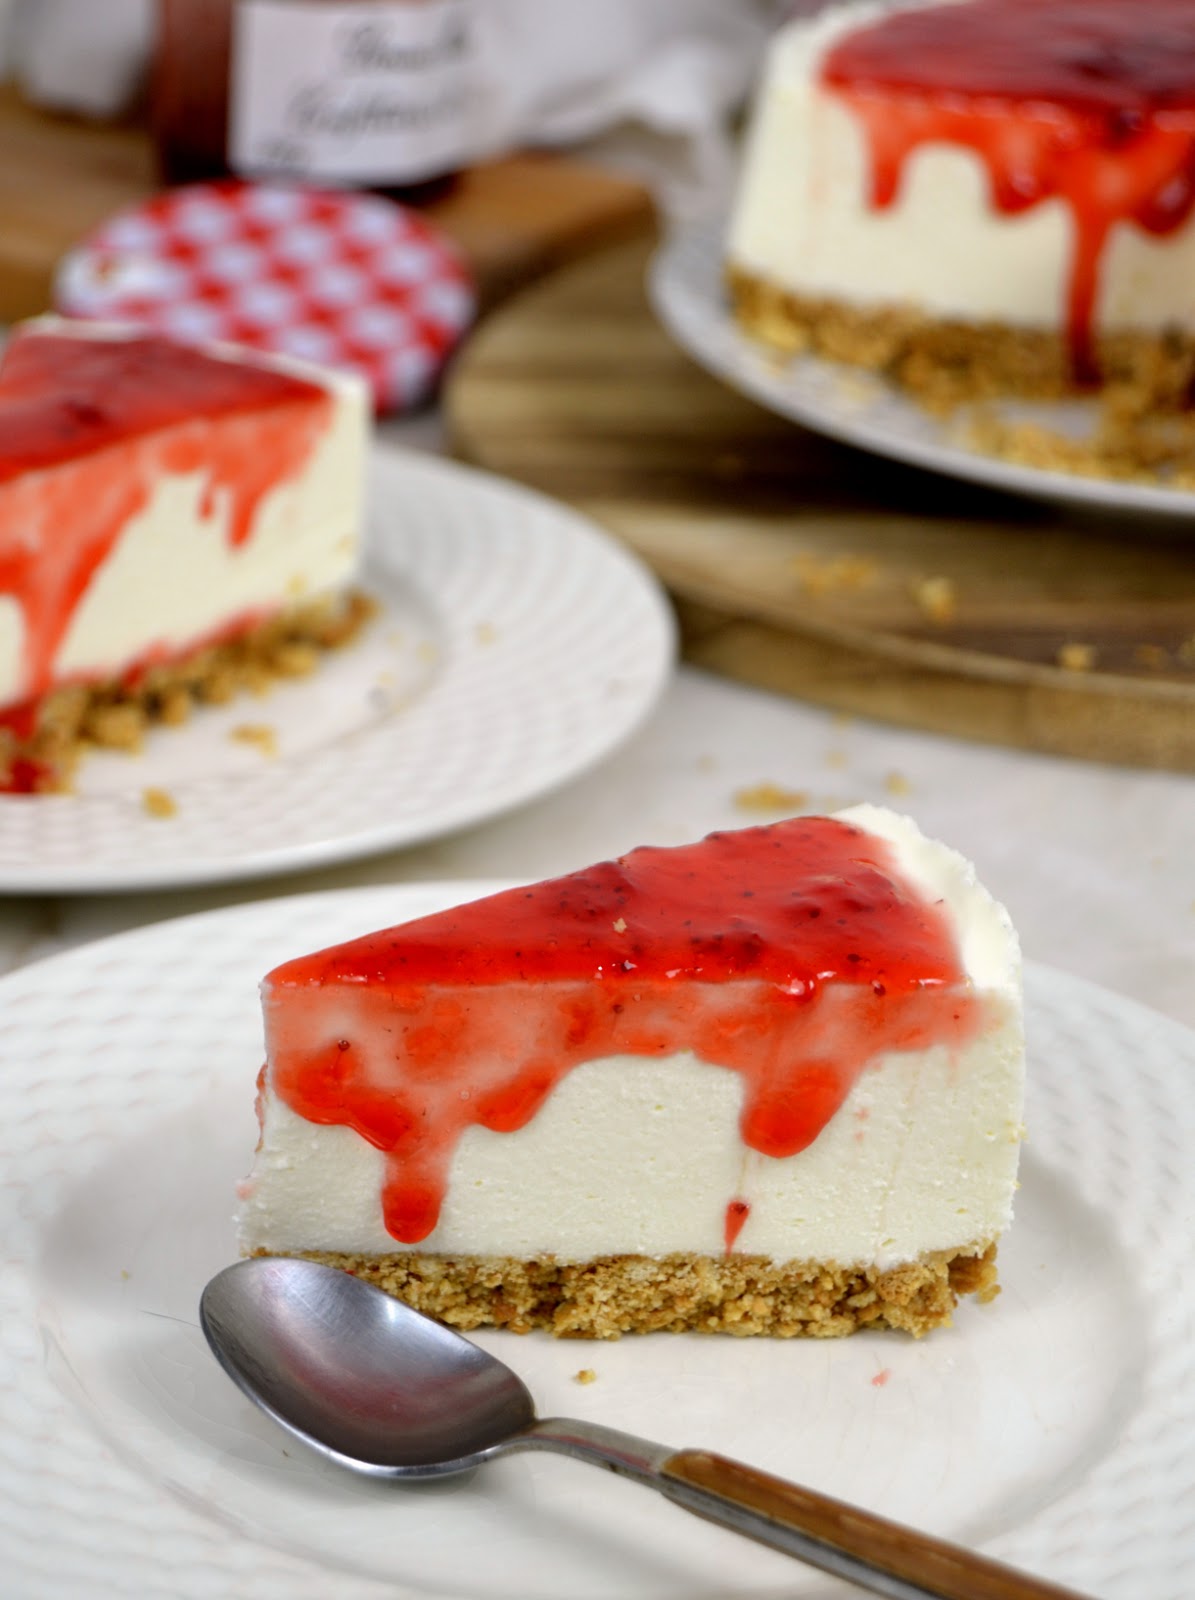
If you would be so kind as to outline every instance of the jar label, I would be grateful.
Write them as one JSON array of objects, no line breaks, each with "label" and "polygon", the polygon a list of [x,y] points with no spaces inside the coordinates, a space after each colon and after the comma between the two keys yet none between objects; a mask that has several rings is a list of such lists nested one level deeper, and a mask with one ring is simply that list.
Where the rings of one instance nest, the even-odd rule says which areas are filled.
[{"label": "jar label", "polygon": [[248,177],[287,175],[342,184],[402,185],[438,176],[468,162],[476,155],[479,94],[473,0],[409,0],[405,3],[312,4],[309,0],[241,0],[235,8],[230,93],[229,158],[233,170]]}]

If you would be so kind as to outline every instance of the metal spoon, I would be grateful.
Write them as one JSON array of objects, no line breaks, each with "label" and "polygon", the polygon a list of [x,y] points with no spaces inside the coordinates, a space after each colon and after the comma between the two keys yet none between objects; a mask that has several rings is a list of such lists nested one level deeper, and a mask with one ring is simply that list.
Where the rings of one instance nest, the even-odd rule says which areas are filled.
[{"label": "metal spoon", "polygon": [[262,1257],[243,1261],[220,1272],[205,1288],[199,1312],[204,1333],[221,1366],[248,1397],[295,1436],[342,1466],[380,1478],[425,1479],[465,1472],[512,1450],[555,1450],[651,1486],[687,1510],[893,1600],[1082,1600],[1069,1591],[734,1461],[701,1450],[674,1450],[584,1420],[538,1419],[529,1390],[510,1369],[463,1337],[345,1272],[299,1259]]}]

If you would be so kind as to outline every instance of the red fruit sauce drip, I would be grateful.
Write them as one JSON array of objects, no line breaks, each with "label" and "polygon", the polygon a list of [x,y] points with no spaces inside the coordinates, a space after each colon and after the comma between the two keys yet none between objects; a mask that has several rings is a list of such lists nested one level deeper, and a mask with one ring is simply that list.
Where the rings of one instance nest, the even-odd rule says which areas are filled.
[{"label": "red fruit sauce drip", "polygon": [[388,1157],[382,1210],[388,1232],[407,1245],[428,1237],[437,1222],[457,1141],[471,1124],[502,1132],[522,1128],[575,1065],[611,1055],[664,1057],[685,1050],[744,1079],[741,1137],[750,1148],[779,1159],[809,1147],[842,1104],[859,1074],[883,1053],[965,1045],[983,1026],[983,1006],[970,992],[946,913],[903,879],[888,843],[841,820],[804,817],[772,826],[714,835],[691,847],[641,850],[570,876],[515,890],[291,962],[266,980],[267,1039],[273,1089],[303,1119],[353,1128]]},{"label": "red fruit sauce drip", "polygon": [[0,787],[0,792],[14,794],[30,794],[39,792],[49,781],[51,777],[50,769],[44,764],[27,758],[16,758],[10,762],[7,775]]},{"label": "red fruit sauce drip", "polygon": [[960,145],[973,150],[987,165],[994,208],[1012,216],[1055,197],[1069,208],[1074,228],[1067,312],[1069,344],[1076,375],[1086,381],[1096,377],[1094,326],[1103,251],[1114,226],[1131,221],[1155,236],[1170,235],[1186,223],[1195,205],[1195,4],[1190,0],[966,0],[962,3],[897,12],[845,36],[827,53],[821,81],[847,100],[864,125],[872,154],[871,203],[881,210],[896,200],[906,160],[915,149],[930,142]]},{"label": "red fruit sauce drip", "polygon": [[331,396],[321,387],[270,369],[222,360],[153,336],[110,340],[30,331],[17,334],[0,364],[0,595],[15,600],[24,615],[23,701],[33,700],[56,682],[55,661],[79,604],[131,518],[143,510],[164,474],[203,473],[202,516],[210,517],[225,506],[228,542],[236,549],[249,540],[260,503],[273,489],[299,475],[332,417]]},{"label": "red fruit sauce drip", "polygon": [[725,1249],[727,1254],[732,1253],[751,1209],[749,1203],[744,1200],[736,1198],[728,1202],[725,1213],[724,1228]]}]

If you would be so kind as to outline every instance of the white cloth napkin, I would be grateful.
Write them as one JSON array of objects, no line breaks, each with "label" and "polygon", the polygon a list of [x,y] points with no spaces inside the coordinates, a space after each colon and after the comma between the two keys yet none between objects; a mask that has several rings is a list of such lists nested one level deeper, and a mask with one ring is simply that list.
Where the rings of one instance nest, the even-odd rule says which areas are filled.
[{"label": "white cloth napkin", "polygon": [[[7,35],[10,64],[27,98],[51,109],[94,117],[114,116],[127,108],[141,87],[152,39],[154,0],[21,0],[17,0]],[[12,9],[13,0],[6,0],[6,9]]]}]

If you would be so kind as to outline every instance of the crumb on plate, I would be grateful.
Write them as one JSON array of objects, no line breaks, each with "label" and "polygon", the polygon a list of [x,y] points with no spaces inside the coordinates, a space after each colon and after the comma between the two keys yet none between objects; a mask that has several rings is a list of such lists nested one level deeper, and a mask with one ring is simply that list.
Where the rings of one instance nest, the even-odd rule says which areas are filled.
[{"label": "crumb on plate", "polygon": [[808,804],[808,792],[788,789],[768,781],[736,791],[733,796],[734,804],[741,809],[751,811],[799,811]]},{"label": "crumb on plate", "polygon": [[157,787],[148,787],[143,791],[142,798],[143,807],[147,814],[156,818],[170,818],[176,815],[178,810],[177,803],[168,791]]},{"label": "crumb on plate", "polygon": [[234,741],[257,747],[266,758],[274,758],[278,752],[278,744],[276,730],[268,724],[239,724],[231,730],[229,737]]}]

